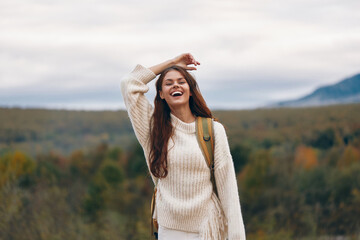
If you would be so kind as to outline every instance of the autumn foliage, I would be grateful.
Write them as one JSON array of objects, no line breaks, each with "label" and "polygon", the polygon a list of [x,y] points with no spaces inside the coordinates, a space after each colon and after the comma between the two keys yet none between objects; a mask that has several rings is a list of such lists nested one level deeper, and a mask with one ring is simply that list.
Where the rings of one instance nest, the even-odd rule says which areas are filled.
[{"label": "autumn foliage", "polygon": [[[143,153],[132,132],[130,123],[124,112],[83,112],[7,109],[0,109],[0,215],[0,239],[149,239],[150,202],[154,184],[148,174]],[[225,126],[228,135],[237,178],[242,209],[248,239],[265,240],[276,239],[331,239],[335,236],[344,239],[358,239],[360,235],[360,114],[360,104],[302,109],[264,109],[240,111],[218,111],[214,113]]]},{"label": "autumn foliage", "polygon": [[316,152],[312,147],[308,147],[303,145],[299,146],[298,146],[295,153],[295,164],[297,167],[301,167],[307,170],[313,169],[314,168],[318,166],[318,162]]}]

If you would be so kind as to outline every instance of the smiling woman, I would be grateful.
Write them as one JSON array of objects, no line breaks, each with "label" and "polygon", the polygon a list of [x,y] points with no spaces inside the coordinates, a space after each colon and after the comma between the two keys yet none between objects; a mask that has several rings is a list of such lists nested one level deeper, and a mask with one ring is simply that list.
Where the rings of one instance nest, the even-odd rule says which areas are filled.
[{"label": "smiling woman", "polygon": [[[150,173],[156,187],[155,208],[153,218],[159,223],[159,240],[166,240],[188,239],[217,240],[230,239],[245,240],[245,231],[242,217],[234,168],[224,127],[218,122],[209,120],[213,125],[215,147],[213,147],[214,163],[213,167],[216,183],[217,195],[214,190],[211,173],[197,139],[195,122],[198,117],[213,119],[212,114],[201,94],[195,80],[187,70],[196,70],[195,66],[200,65],[191,54],[187,53],[149,68],[139,65],[129,74],[125,76],[122,82],[122,92],[131,122],[138,140],[142,146]],[[144,95],[149,90],[148,83],[155,78],[159,73],[160,75],[156,83],[156,95],[153,108]]]},{"label": "smiling woman", "polygon": [[165,100],[168,105],[173,112],[181,107],[181,106],[188,107],[188,102],[191,95],[189,85],[183,76],[179,71],[179,69],[172,67],[167,70],[167,71],[163,73],[165,79],[162,80],[161,89],[159,91],[161,99]]},{"label": "smiling woman", "polygon": [[171,116],[175,116],[186,123],[194,122],[196,117],[203,117],[212,118],[212,114],[201,94],[194,78],[182,67],[174,65],[165,69],[160,75],[156,83],[156,88],[157,94],[155,98],[155,105],[154,112],[151,119],[153,126],[158,126],[151,129],[150,138],[151,148],[150,155],[151,169],[154,173],[156,177],[167,176],[167,151],[168,142],[172,133],[171,120]]}]

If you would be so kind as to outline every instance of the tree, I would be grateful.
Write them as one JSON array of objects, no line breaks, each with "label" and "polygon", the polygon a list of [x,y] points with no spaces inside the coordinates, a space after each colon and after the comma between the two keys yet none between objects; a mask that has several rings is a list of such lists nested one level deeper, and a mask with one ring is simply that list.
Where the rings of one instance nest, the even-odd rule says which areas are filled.
[{"label": "tree", "polygon": [[332,147],[335,143],[336,138],[334,129],[332,128],[327,128],[326,130],[320,131],[315,132],[314,136],[313,137],[310,141],[309,144],[314,147],[316,148],[323,149],[328,149]]},{"label": "tree", "polygon": [[34,161],[28,157],[23,153],[18,151],[15,151],[17,152],[7,154],[3,157],[0,158],[0,189],[6,182],[10,181],[14,181],[20,178],[33,172],[36,166]]},{"label": "tree", "polygon": [[296,149],[295,158],[295,165],[299,166],[307,170],[313,169],[314,167],[318,166],[318,162],[317,158],[316,153],[313,148],[304,146],[303,144]]},{"label": "tree", "polygon": [[231,148],[231,153],[233,160],[236,174],[237,173],[239,173],[247,163],[249,160],[249,158],[251,150],[250,148],[246,146],[241,144],[238,144]]},{"label": "tree", "polygon": [[353,164],[353,163],[360,162],[360,151],[350,145],[348,145],[345,149],[345,150],[342,156],[338,162],[338,167],[343,168],[343,167],[347,167]]}]

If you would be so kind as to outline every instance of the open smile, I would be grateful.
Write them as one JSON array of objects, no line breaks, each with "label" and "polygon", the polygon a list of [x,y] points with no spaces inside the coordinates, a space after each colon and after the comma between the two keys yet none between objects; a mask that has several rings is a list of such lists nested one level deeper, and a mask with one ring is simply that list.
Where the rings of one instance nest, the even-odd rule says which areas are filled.
[{"label": "open smile", "polygon": [[171,96],[176,97],[181,96],[184,94],[182,92],[178,91],[173,91],[175,92],[171,93]]}]

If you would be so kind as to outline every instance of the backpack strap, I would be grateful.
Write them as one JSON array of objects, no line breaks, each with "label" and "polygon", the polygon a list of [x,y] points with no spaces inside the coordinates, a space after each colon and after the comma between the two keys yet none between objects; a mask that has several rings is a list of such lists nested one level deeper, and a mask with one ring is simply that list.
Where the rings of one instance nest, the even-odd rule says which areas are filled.
[{"label": "backpack strap", "polygon": [[214,173],[214,141],[213,122],[211,118],[197,117],[196,120],[196,133],[198,142],[206,161],[208,166],[210,169],[211,177],[211,181],[213,186],[213,190],[218,197]]}]

